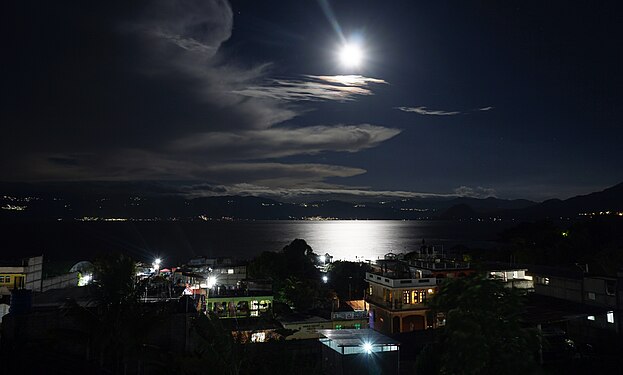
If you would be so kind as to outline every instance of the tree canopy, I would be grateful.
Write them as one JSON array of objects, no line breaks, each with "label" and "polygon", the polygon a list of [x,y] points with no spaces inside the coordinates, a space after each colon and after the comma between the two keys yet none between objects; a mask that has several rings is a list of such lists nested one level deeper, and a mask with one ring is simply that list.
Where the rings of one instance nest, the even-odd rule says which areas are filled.
[{"label": "tree canopy", "polygon": [[322,295],[324,291],[322,287],[320,271],[316,266],[318,261],[317,256],[309,245],[303,239],[295,239],[280,252],[264,252],[248,265],[249,276],[253,278],[268,278],[272,280],[276,299],[290,304],[302,310],[312,307]]},{"label": "tree canopy", "polygon": [[478,275],[463,278],[447,279],[429,303],[434,314],[441,314],[446,318],[445,326],[441,328],[435,343],[424,350],[417,359],[418,374],[519,374],[534,373],[537,367],[535,358],[539,345],[538,336],[536,330],[525,328],[521,326],[522,298],[514,289],[506,288],[501,282]]}]

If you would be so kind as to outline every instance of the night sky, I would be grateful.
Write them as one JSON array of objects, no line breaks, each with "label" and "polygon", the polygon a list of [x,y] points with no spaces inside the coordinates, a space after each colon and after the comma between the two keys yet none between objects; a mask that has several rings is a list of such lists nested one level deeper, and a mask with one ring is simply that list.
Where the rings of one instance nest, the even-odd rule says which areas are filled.
[{"label": "night sky", "polygon": [[[1,5],[1,94],[0,181],[170,181],[197,195],[250,194],[284,198],[339,194],[406,197],[430,194],[532,199],[563,198],[602,189],[623,181],[623,127],[620,120],[623,103],[623,13],[619,2],[519,1],[227,1],[211,0],[104,1],[40,1],[8,0]],[[358,66],[343,65],[338,55],[344,44],[361,46],[363,58]]]}]

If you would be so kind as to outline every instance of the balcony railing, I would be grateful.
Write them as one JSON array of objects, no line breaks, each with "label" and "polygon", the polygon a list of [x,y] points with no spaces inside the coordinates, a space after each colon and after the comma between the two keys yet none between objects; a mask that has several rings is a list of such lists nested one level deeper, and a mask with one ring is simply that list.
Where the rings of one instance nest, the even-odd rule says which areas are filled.
[{"label": "balcony railing", "polygon": [[366,272],[366,281],[372,282],[386,286],[392,288],[401,288],[420,287],[433,286],[437,285],[437,279],[433,277],[425,278],[393,278],[386,276],[378,274]]},{"label": "balcony railing", "polygon": [[380,298],[375,297],[371,296],[367,296],[366,299],[367,302],[377,306],[383,307],[390,310],[419,310],[427,308],[427,306],[425,303],[409,304],[404,304],[400,301],[386,301]]},{"label": "balcony railing", "polygon": [[415,260],[408,263],[410,264],[408,265],[431,270],[465,270],[470,269],[470,262],[460,262],[442,261],[438,262],[430,261],[423,261]]}]

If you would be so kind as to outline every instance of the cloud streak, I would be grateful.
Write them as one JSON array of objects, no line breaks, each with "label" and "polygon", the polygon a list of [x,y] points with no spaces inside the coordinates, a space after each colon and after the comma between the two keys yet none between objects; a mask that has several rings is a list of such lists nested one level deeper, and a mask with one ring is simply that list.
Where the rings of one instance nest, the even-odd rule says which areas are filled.
[{"label": "cloud streak", "polygon": [[355,100],[356,96],[362,96],[373,95],[372,89],[368,88],[369,84],[387,84],[387,82],[381,79],[366,77],[359,75],[347,75],[325,76],[304,75],[307,80],[299,79],[274,79],[269,81],[262,85],[252,86],[232,92],[240,95],[257,98],[268,98],[283,101],[323,101],[327,100],[342,101],[350,101]]},{"label": "cloud streak", "polygon": [[171,151],[180,152],[195,152],[211,158],[221,158],[225,155],[234,159],[258,159],[277,158],[304,154],[311,155],[320,153],[324,151],[355,152],[374,147],[400,133],[399,129],[389,128],[366,124],[358,125],[314,126],[299,128],[276,128],[264,130],[236,132],[212,132],[201,134],[196,134],[191,137],[177,140],[171,146]]},{"label": "cloud streak", "polygon": [[492,188],[482,187],[481,186],[475,187],[461,186],[454,189],[454,193],[458,196],[467,197],[477,198],[481,198],[496,197],[496,190]]},{"label": "cloud streak", "polygon": [[286,188],[257,184],[241,183],[243,184],[221,185],[200,184],[186,185],[181,189],[184,194],[191,197],[208,196],[239,195],[246,195],[268,197],[285,200],[312,199],[320,199],[324,196],[337,196],[358,198],[381,199],[402,199],[471,197],[482,198],[495,195],[489,194],[493,189],[479,187],[473,188],[462,186],[449,193],[436,193],[398,190],[376,190],[363,187],[355,187],[320,183],[301,186],[294,185]]},{"label": "cloud streak", "polygon": [[[282,188],[325,185],[325,179],[350,177],[365,173],[365,169],[316,162],[311,155],[333,152],[355,153],[375,147],[399,134],[399,129],[365,123],[294,126],[290,121],[309,112],[311,102],[331,101],[345,104],[374,93],[373,88],[388,83],[381,79],[356,75],[299,75],[295,77],[275,78],[270,76],[272,63],[268,61],[254,66],[244,66],[223,50],[232,33],[234,18],[230,4],[224,0],[157,0],[128,7],[120,0],[116,4],[78,5],[69,12],[52,4],[38,7],[34,16],[32,7],[16,5],[22,13],[19,18],[37,19],[38,27],[52,31],[41,36],[44,45],[64,47],[72,39],[72,64],[42,64],[40,74],[9,80],[6,92],[16,92],[9,104],[3,103],[3,119],[13,137],[0,137],[0,171],[5,180],[41,181],[146,180],[204,180],[216,184],[250,184]],[[20,53],[15,51],[7,71],[18,71],[32,62],[46,60],[35,48]],[[306,155],[306,161],[288,164],[279,158]],[[19,25],[14,34],[27,33],[31,25]],[[46,77],[48,90],[40,90],[40,77]]]},{"label": "cloud streak", "polygon": [[405,112],[411,112],[416,113],[421,115],[440,116],[451,116],[460,114],[463,112],[457,111],[435,110],[431,110],[423,106],[417,107],[395,107],[399,110]]}]

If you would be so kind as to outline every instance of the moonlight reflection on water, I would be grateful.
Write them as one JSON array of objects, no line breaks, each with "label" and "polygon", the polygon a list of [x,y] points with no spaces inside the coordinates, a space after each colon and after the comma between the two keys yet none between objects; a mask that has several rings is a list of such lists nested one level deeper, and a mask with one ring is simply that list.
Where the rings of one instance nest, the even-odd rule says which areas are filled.
[{"label": "moonlight reflection on water", "polygon": [[483,222],[364,220],[360,221],[265,221],[163,222],[56,222],[43,225],[36,223],[12,223],[0,228],[0,234],[17,242],[9,247],[21,248],[24,257],[42,253],[49,259],[88,260],[106,252],[122,251],[139,260],[152,261],[155,255],[162,255],[167,263],[182,263],[193,257],[200,256],[252,259],[264,251],[278,251],[296,238],[304,239],[318,255],[328,253],[336,260],[376,259],[390,252],[398,253],[413,251],[419,248],[424,238],[428,244],[442,245],[448,248],[458,244],[474,247],[491,247],[499,232],[513,225],[513,222]]}]

